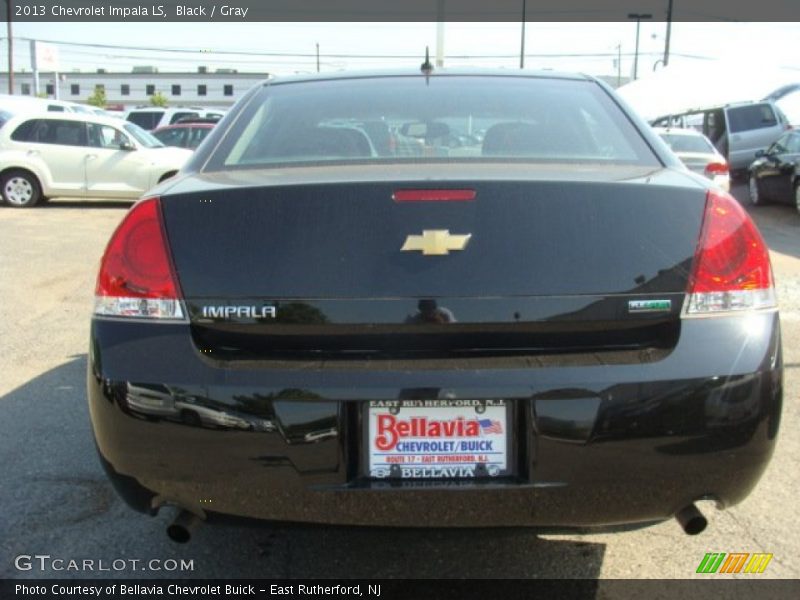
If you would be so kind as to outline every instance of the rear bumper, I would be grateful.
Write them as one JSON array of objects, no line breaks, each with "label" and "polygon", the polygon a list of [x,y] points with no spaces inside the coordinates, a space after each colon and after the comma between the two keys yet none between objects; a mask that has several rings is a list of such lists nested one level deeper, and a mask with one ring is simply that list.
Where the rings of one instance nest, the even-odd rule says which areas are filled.
[{"label": "rear bumper", "polygon": [[[746,316],[684,320],[679,342],[669,354],[651,362],[627,355],[570,356],[508,360],[430,361],[418,366],[407,363],[214,363],[195,350],[186,325],[156,325],[97,319],[93,320],[88,383],[89,406],[98,449],[117,491],[135,509],[152,513],[164,504],[174,504],[201,515],[227,515],[268,520],[390,526],[532,526],[563,529],[642,523],[666,519],[692,501],[709,497],[725,507],[742,501],[760,478],[774,449],[782,404],[782,368],[778,314],[773,312]],[[415,397],[504,398],[512,403],[516,468],[513,477],[463,483],[429,481],[396,483],[364,477],[361,421],[367,400],[404,398]]]}]

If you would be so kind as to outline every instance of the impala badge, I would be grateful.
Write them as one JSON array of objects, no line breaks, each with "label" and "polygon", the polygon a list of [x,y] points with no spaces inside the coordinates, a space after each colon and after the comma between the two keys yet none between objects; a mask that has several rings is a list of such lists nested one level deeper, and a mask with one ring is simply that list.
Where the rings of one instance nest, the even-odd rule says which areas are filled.
[{"label": "impala badge", "polygon": [[268,317],[272,318],[276,317],[276,306],[231,306],[226,305],[222,306],[202,306],[202,318],[221,319],[264,319]]},{"label": "impala badge", "polygon": [[452,251],[462,250],[467,246],[472,234],[454,235],[450,234],[449,230],[424,230],[421,235],[409,235],[400,251],[421,251],[423,255],[447,255]]}]

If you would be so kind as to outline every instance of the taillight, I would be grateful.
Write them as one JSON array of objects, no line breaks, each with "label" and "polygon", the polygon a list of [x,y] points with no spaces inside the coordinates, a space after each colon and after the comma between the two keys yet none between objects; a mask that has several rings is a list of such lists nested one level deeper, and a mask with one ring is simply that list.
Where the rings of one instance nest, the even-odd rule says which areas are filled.
[{"label": "taillight", "polygon": [[477,192],[473,189],[401,189],[395,191],[392,196],[394,202],[426,202],[449,201],[471,201],[475,199]]},{"label": "taillight", "polygon": [[727,163],[723,162],[711,162],[706,165],[705,169],[705,173],[710,176],[717,175],[725,175],[729,173],[729,169]]},{"label": "taillight", "polygon": [[776,306],[773,278],[767,247],[755,225],[741,205],[729,194],[716,190],[710,190],[707,194],[705,213],[699,243],[695,254],[693,271],[689,281],[687,315],[700,316],[730,311],[772,308]]},{"label": "taillight", "polygon": [[95,293],[95,315],[160,319],[183,319],[185,314],[178,283],[171,262],[161,217],[159,198],[151,198],[142,201],[133,207],[111,237],[101,262]]}]

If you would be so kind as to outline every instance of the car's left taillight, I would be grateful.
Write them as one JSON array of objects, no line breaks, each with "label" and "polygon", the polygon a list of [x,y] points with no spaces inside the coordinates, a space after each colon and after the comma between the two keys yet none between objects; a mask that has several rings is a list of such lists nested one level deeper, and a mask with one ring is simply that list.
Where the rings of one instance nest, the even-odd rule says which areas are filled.
[{"label": "car's left taillight", "polygon": [[705,168],[705,175],[726,192],[730,190],[730,178],[729,167],[727,163],[723,158],[721,160],[708,163]]},{"label": "car's left taillight", "polygon": [[94,314],[103,316],[168,320],[185,320],[185,311],[179,285],[172,262],[162,219],[159,198],[148,198],[136,204],[125,217],[111,237],[102,259],[96,285]]},{"label": "car's left taillight", "polygon": [[713,161],[715,162],[710,162],[706,165],[705,170],[706,175],[712,177],[716,175],[729,175],[729,168],[727,163],[723,161]]}]

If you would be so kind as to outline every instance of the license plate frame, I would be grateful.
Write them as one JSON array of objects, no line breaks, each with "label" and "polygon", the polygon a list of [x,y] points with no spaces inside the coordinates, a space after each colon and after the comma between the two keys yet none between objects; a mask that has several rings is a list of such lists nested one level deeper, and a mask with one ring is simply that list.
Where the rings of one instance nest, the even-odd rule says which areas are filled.
[{"label": "license plate frame", "polygon": [[505,399],[461,400],[451,399],[404,399],[396,400],[369,401],[365,405],[362,416],[363,474],[370,479],[396,481],[419,480],[451,480],[466,481],[482,479],[490,480],[513,475],[515,468],[513,404]]}]

